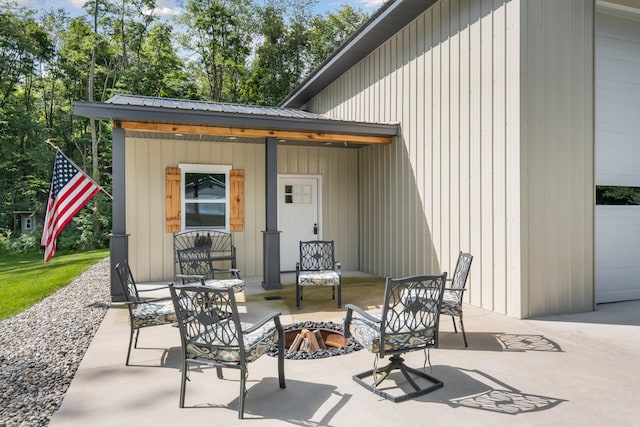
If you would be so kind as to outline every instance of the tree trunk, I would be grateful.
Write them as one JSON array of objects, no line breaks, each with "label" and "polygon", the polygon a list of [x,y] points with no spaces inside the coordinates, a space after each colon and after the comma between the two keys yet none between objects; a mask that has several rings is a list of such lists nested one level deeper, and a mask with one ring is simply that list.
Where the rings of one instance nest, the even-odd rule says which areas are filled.
[{"label": "tree trunk", "polygon": [[[98,33],[98,0],[96,0],[93,18],[94,18],[93,29],[95,38],[92,53],[87,88],[87,95],[89,103],[94,101],[95,66],[96,66],[97,47],[96,45]],[[90,117],[91,139],[92,171],[92,177],[98,181],[98,141],[96,129],[96,120]],[[100,231],[99,218],[99,207],[96,203],[96,209],[94,210],[93,223],[94,241],[97,241]]]}]

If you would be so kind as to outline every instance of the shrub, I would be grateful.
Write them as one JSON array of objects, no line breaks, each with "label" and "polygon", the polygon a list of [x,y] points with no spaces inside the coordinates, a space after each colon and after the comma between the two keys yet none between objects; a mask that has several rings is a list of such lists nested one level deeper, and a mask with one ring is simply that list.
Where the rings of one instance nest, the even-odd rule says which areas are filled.
[{"label": "shrub", "polygon": [[7,254],[11,252],[11,243],[10,239],[11,235],[12,234],[10,230],[0,230],[0,254]]},{"label": "shrub", "polygon": [[10,251],[13,253],[30,253],[37,252],[40,248],[41,232],[39,231],[30,232],[21,234],[15,238],[11,239],[10,246]]}]

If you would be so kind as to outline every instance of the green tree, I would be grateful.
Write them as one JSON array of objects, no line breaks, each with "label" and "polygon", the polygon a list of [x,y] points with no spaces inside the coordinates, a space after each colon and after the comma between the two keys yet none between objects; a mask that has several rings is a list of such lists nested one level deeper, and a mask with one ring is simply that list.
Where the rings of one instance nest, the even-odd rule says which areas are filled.
[{"label": "green tree", "polygon": [[367,19],[367,15],[345,4],[337,13],[329,13],[326,17],[312,14],[313,6],[317,3],[312,0],[293,0],[279,1],[269,0],[264,7],[259,8],[259,17],[260,41],[255,53],[255,58],[251,65],[251,72],[244,89],[244,102],[275,106],[302,81],[306,75],[319,65]]},{"label": "green tree", "polygon": [[49,39],[48,33],[30,16],[31,12],[24,10],[19,10],[17,14],[11,11],[0,12],[0,106],[5,106],[11,99],[14,90],[23,79],[36,75],[36,67],[40,62],[49,58],[53,53],[53,47]]},{"label": "green tree", "polygon": [[310,36],[311,38],[309,56],[310,54],[310,68],[316,68],[326,59],[345,41],[357,30],[361,27],[368,18],[368,15],[360,9],[356,9],[346,3],[335,13],[330,12],[325,16],[318,15],[313,21],[310,30]]},{"label": "green tree", "polygon": [[110,9],[111,13],[106,16],[104,22],[105,27],[110,29],[112,35],[110,38],[116,57],[115,69],[118,75],[116,86],[117,91],[121,92],[139,94],[143,93],[140,76],[145,73],[145,60],[143,52],[144,46],[157,19],[152,13],[156,5],[156,0],[117,0]]},{"label": "green tree", "polygon": [[186,13],[178,20],[187,30],[182,40],[185,48],[194,52],[198,55],[200,67],[206,84],[205,93],[207,98],[212,101],[235,102],[240,101],[241,85],[244,78],[247,62],[250,52],[251,34],[250,30],[252,20],[251,9],[249,0],[187,0],[185,7]]},{"label": "green tree", "polygon": [[141,71],[138,77],[139,83],[138,93],[143,95],[191,99],[197,97],[197,90],[194,80],[184,70],[184,65],[174,49],[172,42],[173,30],[171,26],[164,24],[156,24],[151,30],[148,36],[143,43],[141,51],[140,62]]},{"label": "green tree", "polygon": [[[295,86],[300,79],[305,69],[305,53],[308,48],[308,34],[302,21],[290,19],[286,15],[286,9],[284,4],[276,5],[271,1],[267,6],[259,10],[260,22],[260,29],[262,42],[257,48],[254,62],[251,67],[251,73],[244,90],[244,98],[246,102],[264,105],[277,105]],[[299,13],[298,18],[305,16]]]},{"label": "green tree", "polygon": [[48,175],[41,167],[46,150],[41,138],[42,125],[38,97],[41,80],[39,72],[40,65],[52,55],[53,47],[46,31],[33,18],[32,12],[22,8],[7,8],[0,12],[0,186],[3,190],[0,194],[0,228],[12,229],[13,210],[32,210],[40,198],[39,190]]}]

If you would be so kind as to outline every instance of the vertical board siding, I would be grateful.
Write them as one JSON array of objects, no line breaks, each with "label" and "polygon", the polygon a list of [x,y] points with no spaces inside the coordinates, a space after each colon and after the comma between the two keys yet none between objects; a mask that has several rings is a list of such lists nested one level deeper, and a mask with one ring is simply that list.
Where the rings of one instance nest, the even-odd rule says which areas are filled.
[{"label": "vertical board siding", "polygon": [[521,214],[523,210],[520,194],[524,171],[521,171],[521,142],[520,131],[522,108],[520,104],[520,77],[523,61],[520,57],[520,26],[521,6],[520,2],[509,2],[506,9],[506,42],[505,47],[506,63],[505,76],[507,84],[505,100],[505,112],[506,128],[505,138],[506,156],[506,180],[505,187],[506,195],[512,195],[505,200],[507,221],[505,253],[506,261],[506,284],[516,283],[520,286],[505,286],[505,296],[506,314],[522,318],[522,307],[525,303],[522,290],[523,277],[526,273],[522,268],[524,264],[520,261],[527,256],[528,250],[526,244],[525,233],[521,231]]},{"label": "vertical board siding", "polygon": [[[244,230],[232,233],[237,252],[237,265],[244,277],[261,276],[263,271],[263,247],[262,232],[265,228],[265,150],[262,144],[225,143],[128,137],[126,148],[127,211],[126,218],[129,237],[129,258],[137,281],[170,281],[173,277],[173,235],[165,231],[165,167],[177,167],[179,163],[210,164],[225,164],[244,171]],[[358,182],[357,151],[351,149],[329,148],[291,147],[280,146],[278,150],[279,173],[321,175],[323,179],[322,210],[324,237],[336,240],[336,251],[345,270],[358,270]]]},{"label": "vertical board siding", "polygon": [[594,41],[594,1],[557,1],[523,2],[521,10],[523,28],[521,32],[521,45],[523,68],[521,86],[521,119],[522,215],[523,247],[529,249],[522,257],[523,285],[523,317],[593,310],[594,214],[594,140],[593,131],[594,90],[593,57]]},{"label": "vertical board siding", "polygon": [[460,249],[475,255],[465,301],[490,310],[519,317],[592,309],[592,227],[592,99],[592,1],[572,0],[525,1],[517,0],[441,0],[308,102],[306,109],[346,119],[401,123],[401,134],[391,146],[359,149],[360,269],[383,277],[442,271],[452,272]]}]

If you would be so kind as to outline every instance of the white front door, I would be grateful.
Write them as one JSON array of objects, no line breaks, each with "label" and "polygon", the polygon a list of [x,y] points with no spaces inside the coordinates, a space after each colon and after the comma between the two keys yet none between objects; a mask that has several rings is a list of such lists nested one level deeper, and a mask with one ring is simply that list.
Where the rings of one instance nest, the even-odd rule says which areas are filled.
[{"label": "white front door", "polygon": [[279,175],[278,180],[278,228],[281,232],[280,239],[280,263],[281,271],[295,271],[295,266],[299,258],[299,241],[316,240],[320,238],[319,205],[320,176],[307,176]]}]

